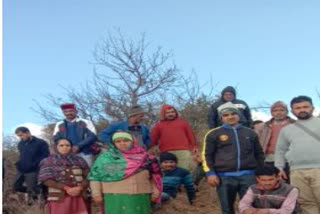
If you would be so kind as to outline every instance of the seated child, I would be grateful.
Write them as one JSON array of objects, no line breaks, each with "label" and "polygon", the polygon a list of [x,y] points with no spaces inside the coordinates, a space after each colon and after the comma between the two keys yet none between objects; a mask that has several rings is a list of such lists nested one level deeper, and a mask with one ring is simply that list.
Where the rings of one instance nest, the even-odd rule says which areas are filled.
[{"label": "seated child", "polygon": [[190,173],[188,170],[178,167],[177,166],[177,158],[174,154],[167,152],[165,152],[160,154],[160,165],[163,175],[162,181],[163,183],[163,190],[161,196],[161,201],[163,202],[167,201],[172,198],[175,198],[179,189],[180,185],[182,184],[184,185],[186,189],[189,202],[191,205],[195,197],[195,190],[193,184],[192,178]]},{"label": "seated child", "polygon": [[273,166],[269,165],[264,166],[256,169],[256,176],[257,184],[250,186],[246,193],[239,203],[239,210],[240,214],[270,214],[277,213],[286,214],[297,213],[297,207],[298,189],[282,181],[279,175],[279,169]]}]

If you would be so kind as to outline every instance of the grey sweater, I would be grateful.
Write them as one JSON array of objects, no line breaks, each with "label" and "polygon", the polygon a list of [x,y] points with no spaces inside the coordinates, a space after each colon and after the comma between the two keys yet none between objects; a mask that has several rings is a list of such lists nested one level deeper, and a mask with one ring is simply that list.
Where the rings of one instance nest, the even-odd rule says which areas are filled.
[{"label": "grey sweater", "polygon": [[[290,124],[283,128],[281,130],[277,141],[275,155],[275,163],[276,167],[283,169],[287,160],[291,169],[320,168],[320,140],[315,139],[315,138],[307,133],[299,127],[294,124]],[[320,137],[320,118],[312,117],[307,120],[299,120],[295,123],[300,123],[309,129]]]}]

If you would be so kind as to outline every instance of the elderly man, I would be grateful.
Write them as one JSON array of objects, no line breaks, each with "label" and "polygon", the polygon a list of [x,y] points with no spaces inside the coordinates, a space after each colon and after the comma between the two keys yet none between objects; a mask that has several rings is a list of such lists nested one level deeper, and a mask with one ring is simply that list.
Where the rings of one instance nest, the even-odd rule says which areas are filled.
[{"label": "elderly man", "polygon": [[237,107],[231,103],[227,103],[220,109],[219,114],[223,123],[223,126],[211,130],[205,135],[202,155],[203,159],[203,167],[207,177],[207,182],[212,186],[217,188],[217,193],[220,200],[221,208],[223,214],[231,214],[235,213],[234,208],[234,204],[237,194],[242,198],[246,192],[249,186],[255,183],[254,171],[256,167],[264,164],[264,155],[256,133],[251,129],[243,126],[239,123],[240,117],[240,113]]},{"label": "elderly man", "polygon": [[[264,123],[257,125],[256,129],[255,130],[259,136],[259,140],[262,146],[263,150],[265,154],[265,160],[266,164],[275,166],[274,165],[274,154],[277,140],[281,129],[286,126],[290,124],[295,122],[295,120],[294,120],[288,116],[288,110],[287,106],[284,102],[280,101],[276,101],[278,102],[273,103],[271,107],[271,112],[272,118],[268,121]],[[285,169],[285,170],[287,174],[289,173],[289,169],[287,163]]]},{"label": "elderly man", "polygon": [[126,120],[116,122],[112,123],[99,134],[99,139],[106,144],[110,143],[112,135],[117,131],[127,131],[131,133],[137,140],[139,145],[145,148],[146,149],[148,148],[150,144],[150,140],[149,131],[148,127],[142,123],[144,116],[144,112],[141,106],[137,105],[131,107],[128,114],[128,119]]}]

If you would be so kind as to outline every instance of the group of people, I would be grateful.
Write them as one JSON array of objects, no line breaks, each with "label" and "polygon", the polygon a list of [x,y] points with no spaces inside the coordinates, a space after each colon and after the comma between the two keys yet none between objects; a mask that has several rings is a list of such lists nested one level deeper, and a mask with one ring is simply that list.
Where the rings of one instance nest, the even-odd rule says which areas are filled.
[{"label": "group of people", "polygon": [[[208,119],[217,118],[221,120],[220,127],[212,126],[210,131],[205,135],[202,154],[203,161],[202,165],[209,184],[216,188],[223,214],[235,213],[234,204],[238,193],[240,200],[238,210],[242,214],[287,213],[320,214],[320,199],[319,195],[320,189],[320,159],[318,153],[320,146],[320,117],[313,117],[314,106],[311,98],[307,96],[297,96],[290,101],[291,112],[298,120],[294,120],[288,116],[289,111],[286,104],[280,101],[275,102],[271,107],[271,113],[272,117],[269,121],[257,123],[252,121],[245,102],[241,101],[235,101],[235,93],[229,86],[219,101],[212,105]],[[210,122],[214,125],[218,122]]]},{"label": "group of people", "polygon": [[[17,128],[15,133],[21,140],[18,145],[20,158],[16,165],[17,173],[14,185],[14,190],[28,192],[30,204],[37,199],[40,188],[38,184],[47,187],[46,201],[51,214],[83,214],[92,212],[88,195],[98,205],[102,207],[102,213],[127,214],[150,213],[151,208],[169,201],[175,198],[182,185],[185,187],[188,201],[192,205],[196,195],[194,181],[199,181],[194,172],[201,170],[210,186],[215,187],[220,203],[222,213],[234,213],[236,209],[241,213],[248,214],[271,213],[294,213],[300,210],[304,213],[320,214],[320,160],[317,154],[320,144],[319,134],[320,126],[320,118],[312,117],[313,105],[311,98],[304,96],[295,97],[290,104],[292,113],[297,117],[296,121],[289,117],[287,105],[280,101],[274,103],[271,107],[272,120],[253,125],[249,106],[243,101],[236,98],[236,90],[229,85],[221,92],[221,98],[211,105],[208,115],[208,125],[210,129],[204,137],[201,155],[198,150],[199,146],[189,123],[181,117],[175,107],[170,105],[163,105],[160,110],[159,120],[150,130],[143,122],[144,112],[140,105],[131,107],[127,120],[112,123],[98,134],[92,122],[78,117],[75,104],[69,103],[60,105],[65,119],[56,123],[53,134],[54,144],[50,153],[48,143],[31,135],[30,131],[24,127]],[[97,151],[96,144],[98,140],[105,145],[98,155],[94,155]],[[234,209],[234,205],[238,193],[240,198],[239,207]],[[193,157],[198,157],[198,167],[194,170]]]}]

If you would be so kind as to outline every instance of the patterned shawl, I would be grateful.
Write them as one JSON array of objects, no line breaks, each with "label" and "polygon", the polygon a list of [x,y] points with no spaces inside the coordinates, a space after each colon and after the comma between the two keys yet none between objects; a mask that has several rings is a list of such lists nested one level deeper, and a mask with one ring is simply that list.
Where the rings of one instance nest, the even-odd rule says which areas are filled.
[{"label": "patterned shawl", "polygon": [[82,158],[73,154],[70,153],[65,155],[57,154],[53,154],[51,155],[47,158],[41,161],[40,165],[40,169],[38,178],[39,182],[43,182],[49,179],[51,179],[59,182],[63,182],[65,178],[64,179],[64,174],[60,173],[68,167],[77,166],[84,170],[89,168],[85,160]]}]

